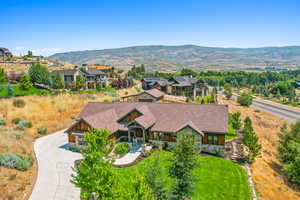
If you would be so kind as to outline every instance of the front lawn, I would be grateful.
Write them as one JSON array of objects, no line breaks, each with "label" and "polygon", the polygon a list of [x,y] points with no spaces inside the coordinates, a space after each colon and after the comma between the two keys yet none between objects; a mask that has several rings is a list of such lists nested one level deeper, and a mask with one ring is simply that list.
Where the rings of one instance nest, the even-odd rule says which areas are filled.
[{"label": "front lawn", "polygon": [[[26,90],[20,90],[19,86],[17,85],[12,85],[12,87],[14,91],[14,96],[19,96],[34,95],[32,94],[37,95],[42,95],[47,93],[47,91],[38,89],[34,87],[30,88],[31,89],[24,91]],[[0,97],[7,97],[7,86],[5,85],[0,85]]]},{"label": "front lawn", "polygon": [[[195,169],[194,173],[197,180],[195,185],[196,187],[192,200],[250,200],[251,198],[250,187],[249,189],[246,172],[241,168],[241,166],[231,161],[225,160],[221,158],[210,156],[199,156],[198,160],[201,166],[200,168]],[[121,177],[120,186],[128,188],[130,187],[128,180],[134,176],[135,172],[144,173],[149,165],[154,156],[152,155],[134,167],[121,169],[116,169]],[[154,154],[159,153],[162,163],[164,167],[164,174],[167,175],[167,170],[166,166],[168,166],[171,153],[169,152],[155,152]],[[172,179],[167,179],[168,187],[170,187],[172,183]]]}]

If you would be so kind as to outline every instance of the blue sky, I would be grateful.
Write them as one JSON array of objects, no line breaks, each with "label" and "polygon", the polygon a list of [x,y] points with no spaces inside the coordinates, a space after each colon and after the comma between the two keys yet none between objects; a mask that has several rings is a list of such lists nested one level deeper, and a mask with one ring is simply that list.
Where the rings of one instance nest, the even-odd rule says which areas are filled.
[{"label": "blue sky", "polygon": [[33,49],[35,54],[50,55],[56,52],[79,50],[114,48],[139,45],[170,45],[193,44],[203,46],[228,47],[252,47],[300,45],[300,1],[292,0],[202,0],[43,0],[0,0],[0,46],[7,47],[17,54]]}]

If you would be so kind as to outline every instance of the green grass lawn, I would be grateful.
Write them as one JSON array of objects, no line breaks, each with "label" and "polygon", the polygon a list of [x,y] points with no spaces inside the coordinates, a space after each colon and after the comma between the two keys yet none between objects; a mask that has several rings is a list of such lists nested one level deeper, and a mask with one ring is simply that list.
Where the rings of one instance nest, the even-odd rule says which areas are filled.
[{"label": "green grass lawn", "polygon": [[[42,95],[46,93],[48,92],[44,90],[40,90],[34,87],[33,87],[28,90],[24,91],[19,89],[18,85],[12,85],[13,91],[14,89],[15,96],[22,96],[35,94],[36,95]],[[7,95],[7,86],[5,85],[0,85],[0,97],[6,97]]]},{"label": "green grass lawn", "polygon": [[[250,189],[248,185],[246,172],[241,168],[241,166],[233,162],[216,157],[210,156],[199,156],[198,160],[200,164],[200,168],[195,169],[194,173],[196,178],[198,179],[195,184],[195,192],[191,200],[250,200],[251,196]],[[120,186],[123,187],[130,188],[129,180],[134,176],[136,172],[144,173],[154,156],[152,155],[134,167],[121,169],[116,169],[121,177]],[[154,154],[159,153],[162,163],[164,167],[164,176],[166,179],[167,175],[167,167],[169,163],[168,159],[170,158],[171,154],[170,152],[155,152]],[[171,188],[172,180],[167,178],[167,183],[167,187]]]}]

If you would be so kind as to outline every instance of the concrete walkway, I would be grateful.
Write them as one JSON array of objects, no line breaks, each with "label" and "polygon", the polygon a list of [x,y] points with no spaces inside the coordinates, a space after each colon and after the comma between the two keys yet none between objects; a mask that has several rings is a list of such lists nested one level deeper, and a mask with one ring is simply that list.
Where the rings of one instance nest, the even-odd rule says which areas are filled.
[{"label": "concrete walkway", "polygon": [[73,185],[70,181],[71,173],[73,173],[71,166],[73,166],[75,160],[83,158],[80,153],[71,152],[67,148],[67,135],[62,132],[64,131],[60,131],[53,134],[37,139],[34,144],[34,150],[37,158],[38,166],[38,176],[32,193],[29,200],[79,200],[80,190]]},{"label": "concrete walkway", "polygon": [[116,166],[127,165],[132,163],[141,155],[142,151],[142,149],[140,145],[135,145],[137,146],[133,146],[129,152],[124,156],[120,158],[115,160],[114,165]]}]

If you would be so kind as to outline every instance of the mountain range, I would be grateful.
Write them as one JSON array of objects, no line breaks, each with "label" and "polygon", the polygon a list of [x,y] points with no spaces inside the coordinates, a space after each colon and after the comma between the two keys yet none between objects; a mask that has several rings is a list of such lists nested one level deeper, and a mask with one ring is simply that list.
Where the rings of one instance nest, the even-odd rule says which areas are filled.
[{"label": "mountain range", "polygon": [[171,72],[179,70],[183,68],[189,68],[197,71],[210,69],[215,70],[229,70],[252,69],[263,69],[267,67],[282,68],[288,68],[288,69],[300,67],[300,46],[271,47],[253,48],[233,48],[207,47],[192,45],[169,46],[157,45],[151,45],[147,46],[137,46],[121,48],[97,50],[93,50],[75,51],[55,54],[49,57],[68,62],[76,65],[87,64],[101,64],[112,65],[117,68],[128,69],[134,65],[145,64],[147,71],[160,71]]}]

